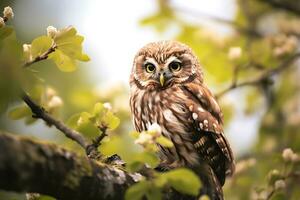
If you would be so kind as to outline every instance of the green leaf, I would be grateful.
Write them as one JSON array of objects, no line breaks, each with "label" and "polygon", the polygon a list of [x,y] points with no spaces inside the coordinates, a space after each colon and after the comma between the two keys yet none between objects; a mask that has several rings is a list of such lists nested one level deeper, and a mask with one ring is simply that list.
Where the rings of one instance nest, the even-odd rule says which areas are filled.
[{"label": "green leaf", "polygon": [[71,37],[76,35],[77,32],[75,28],[71,26],[70,26],[68,27],[67,27],[63,29],[60,30],[57,34],[55,38],[55,40],[54,38],[56,44],[60,44],[63,43],[64,40]]},{"label": "green leaf", "polygon": [[173,147],[173,145],[172,141],[167,138],[163,136],[158,136],[160,137],[156,138],[156,142],[158,143],[164,147],[169,147],[167,148]]},{"label": "green leaf", "polygon": [[32,57],[35,58],[40,55],[44,53],[51,48],[53,42],[51,38],[47,36],[42,36],[33,40],[31,44],[31,49]]},{"label": "green leaf", "polygon": [[96,136],[100,133],[98,128],[92,123],[90,119],[92,116],[91,114],[86,112],[82,112],[82,113],[71,116],[67,122],[68,126],[84,134],[84,135],[89,137],[92,138]]},{"label": "green leaf", "polygon": [[161,200],[162,198],[162,193],[160,188],[154,187],[150,187],[148,191],[146,192],[146,196],[148,200]]},{"label": "green leaf", "polygon": [[133,185],[128,189],[127,190],[125,194],[125,200],[141,200],[145,194],[148,189],[151,188],[151,183],[147,181],[141,181]]},{"label": "green leaf", "polygon": [[15,108],[8,113],[10,114],[8,114],[11,119],[17,120],[23,118],[27,116],[31,116],[32,112],[31,112],[30,108],[24,105],[25,106]]},{"label": "green leaf", "polygon": [[176,169],[169,172],[163,173],[160,176],[167,179],[169,184],[176,190],[182,193],[183,193],[196,196],[199,192],[199,190],[201,187],[201,183],[197,175],[192,171],[188,169],[182,169],[184,168],[180,169]]},{"label": "green leaf", "polygon": [[75,60],[72,59],[63,53],[61,50],[57,49],[56,48],[55,52],[51,53],[49,56],[50,59],[54,59],[53,60],[59,69],[64,72],[71,72],[75,70],[76,68]]},{"label": "green leaf", "polygon": [[42,196],[36,198],[36,200],[57,200],[55,198],[48,196],[44,195],[40,195]]},{"label": "green leaf", "polygon": [[149,165],[151,165],[149,166],[153,168],[156,167],[159,163],[159,159],[155,153],[151,152],[144,151],[144,152],[137,154],[135,158],[133,159],[136,161],[138,161],[144,164],[145,163]]},{"label": "green leaf", "polygon": [[126,169],[130,172],[136,172],[140,170],[144,165],[142,162],[138,161],[133,161],[135,162],[131,162],[126,164]]},{"label": "green leaf", "polygon": [[0,29],[0,41],[5,39],[6,37],[11,36],[9,35],[13,33],[13,28],[11,27],[5,26],[1,28]]},{"label": "green leaf", "polygon": [[77,32],[75,28],[73,27],[69,27],[59,31],[58,35],[54,38],[54,40],[56,44],[58,49],[60,50],[65,54],[72,59],[76,59],[82,61],[89,61],[90,59],[87,55],[82,52],[82,43],[84,39],[84,37],[79,35],[76,35]]},{"label": "green leaf", "polygon": [[120,119],[114,115],[111,111],[108,111],[103,118],[103,120],[102,120],[104,124],[108,127],[109,130],[113,130],[117,128],[118,127],[120,123]]},{"label": "green leaf", "polygon": [[25,123],[26,125],[30,125],[37,121],[37,119],[30,116],[25,118]]},{"label": "green leaf", "polygon": [[78,113],[73,115],[68,119],[66,124],[71,128],[76,129],[78,127],[77,123],[80,117],[81,113]]},{"label": "green leaf", "polygon": [[78,57],[78,60],[85,62],[89,61],[90,59],[88,55],[86,54],[80,54],[82,55]]},{"label": "green leaf", "polygon": [[101,116],[102,115],[104,110],[105,110],[103,104],[99,102],[97,103],[96,103],[93,109],[93,115],[97,116]]}]

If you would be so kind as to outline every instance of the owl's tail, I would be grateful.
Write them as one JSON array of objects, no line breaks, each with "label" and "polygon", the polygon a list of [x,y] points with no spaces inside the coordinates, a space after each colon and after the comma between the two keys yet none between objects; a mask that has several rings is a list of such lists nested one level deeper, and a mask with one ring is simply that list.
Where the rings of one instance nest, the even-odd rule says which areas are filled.
[{"label": "owl's tail", "polygon": [[193,169],[200,178],[202,182],[202,187],[200,191],[200,196],[203,195],[208,195],[210,198],[210,200],[224,200],[222,187],[217,178],[217,177],[212,169],[209,165],[199,165],[201,166],[197,166],[197,168],[193,168]]},{"label": "owl's tail", "polygon": [[[202,186],[199,193],[198,197],[191,196],[187,195],[183,195],[175,191],[171,194],[174,196],[168,196],[168,199],[185,200],[197,200],[200,196],[204,195],[208,195],[210,199],[211,200],[224,200],[222,187],[217,178],[212,168],[207,164],[202,163],[200,166],[200,164],[195,167],[190,167],[199,177],[202,183]],[[157,171],[164,172],[171,170],[168,165],[161,163],[156,169]]]}]

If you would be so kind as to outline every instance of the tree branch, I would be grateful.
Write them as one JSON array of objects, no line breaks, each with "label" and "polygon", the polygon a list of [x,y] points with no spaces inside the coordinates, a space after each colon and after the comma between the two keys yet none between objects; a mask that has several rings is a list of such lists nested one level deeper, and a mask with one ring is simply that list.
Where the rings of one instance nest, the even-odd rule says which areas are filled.
[{"label": "tree branch", "polygon": [[230,86],[222,91],[221,91],[215,95],[217,99],[220,98],[227,93],[235,89],[247,86],[255,86],[261,84],[266,81],[273,76],[282,72],[282,71],[286,69],[295,61],[300,57],[300,52],[299,52],[292,55],[279,64],[277,67],[270,69],[264,71],[260,76],[253,80],[241,82],[242,83],[238,83],[238,79],[237,75],[232,76],[234,77],[234,78]]},{"label": "tree branch", "polygon": [[19,192],[31,192],[49,195],[61,200],[79,200],[83,199],[87,200],[104,199],[123,199],[126,189],[135,182],[139,180],[140,174],[130,174],[118,168],[96,161],[91,160],[84,156],[80,156],[72,152],[68,151],[53,144],[40,143],[27,138],[0,133],[0,167],[0,188],[5,190]]},{"label": "tree branch", "polygon": [[56,119],[46,112],[42,107],[38,105],[25,93],[23,93],[22,98],[25,103],[29,106],[33,114],[34,114],[33,117],[43,119],[47,124],[55,126],[58,130],[59,130],[67,137],[71,139],[76,142],[85,149],[87,148],[89,144],[88,143],[84,137],[78,132],[68,127],[62,122]]},{"label": "tree branch", "polygon": [[[96,200],[117,200],[124,199],[125,191],[133,184],[140,181],[143,177],[140,173],[128,173],[118,165],[116,166],[89,159],[85,156],[81,156],[75,153],[62,148],[54,144],[42,142],[38,142],[25,137],[6,134],[0,132],[0,167],[0,189],[9,191],[20,192],[38,193],[48,195],[56,198],[60,200]],[[198,198],[182,194],[172,189],[168,189],[163,192],[163,200],[193,200]]]}]

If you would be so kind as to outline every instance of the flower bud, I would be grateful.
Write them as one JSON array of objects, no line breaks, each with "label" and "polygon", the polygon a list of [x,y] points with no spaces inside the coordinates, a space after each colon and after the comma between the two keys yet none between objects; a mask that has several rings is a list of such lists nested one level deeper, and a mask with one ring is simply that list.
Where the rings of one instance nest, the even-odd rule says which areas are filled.
[{"label": "flower bud", "polygon": [[292,157],[294,153],[291,148],[287,148],[283,150],[282,156],[285,162],[286,161],[287,162],[292,161]]},{"label": "flower bud", "polygon": [[279,171],[275,169],[273,169],[273,170],[269,172],[268,177],[269,185],[273,185],[277,180],[282,179],[282,177]]},{"label": "flower bud", "polygon": [[112,110],[112,107],[110,103],[107,102],[103,104],[104,108],[106,108],[108,110]]},{"label": "flower bud", "polygon": [[30,53],[31,49],[31,45],[29,44],[23,44],[23,51],[26,53]]},{"label": "flower bud", "polygon": [[47,86],[46,90],[45,94],[46,92],[46,97],[47,99],[51,99],[57,94],[55,90],[53,88],[49,87],[48,88]]},{"label": "flower bud", "polygon": [[286,185],[285,181],[281,179],[282,180],[277,180],[274,185],[276,190],[284,189],[286,186]]},{"label": "flower bud", "polygon": [[56,28],[52,26],[48,26],[47,29],[47,35],[52,38],[53,38],[57,35],[57,31],[58,32]]},{"label": "flower bud", "polygon": [[48,107],[51,108],[56,108],[62,106],[63,102],[61,98],[57,96],[53,96],[48,103]]},{"label": "flower bud", "polygon": [[197,200],[210,200],[209,196],[207,195],[204,195],[200,196],[201,197]]},{"label": "flower bud", "polygon": [[239,47],[231,47],[229,50],[228,54],[228,58],[231,60],[235,60],[240,58],[242,54],[242,49]]},{"label": "flower bud", "polygon": [[300,159],[299,154],[298,156],[295,152],[291,157],[291,161],[294,163],[300,161]]},{"label": "flower bud", "polygon": [[143,133],[140,133],[138,138],[135,140],[135,144],[145,145],[153,142],[153,137],[149,134],[145,132],[141,132]]},{"label": "flower bud", "polygon": [[1,16],[0,19],[0,28],[6,25],[5,24],[5,23],[3,18]]},{"label": "flower bud", "polygon": [[148,132],[155,137],[159,137],[160,136],[162,131],[160,126],[156,123],[151,124],[148,128]]},{"label": "flower bud", "polygon": [[10,19],[14,17],[14,15],[13,11],[11,7],[8,6],[4,8],[3,15],[5,18]]}]

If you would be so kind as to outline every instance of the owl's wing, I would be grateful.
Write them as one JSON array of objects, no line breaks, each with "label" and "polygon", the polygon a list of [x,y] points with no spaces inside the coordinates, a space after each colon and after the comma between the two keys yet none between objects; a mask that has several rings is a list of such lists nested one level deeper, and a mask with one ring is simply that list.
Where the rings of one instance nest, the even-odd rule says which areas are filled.
[{"label": "owl's wing", "polygon": [[190,111],[193,119],[195,132],[198,133],[191,136],[193,137],[194,145],[199,153],[201,158],[205,160],[210,164],[217,176],[222,186],[224,184],[226,175],[231,175],[234,170],[234,160],[232,151],[226,138],[223,132],[222,123],[222,113],[216,101],[210,91],[203,85],[192,83],[188,83],[183,86],[183,90],[192,98],[186,102],[186,104]]}]

